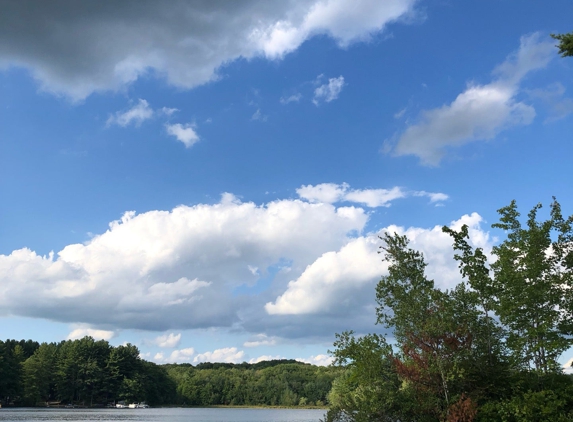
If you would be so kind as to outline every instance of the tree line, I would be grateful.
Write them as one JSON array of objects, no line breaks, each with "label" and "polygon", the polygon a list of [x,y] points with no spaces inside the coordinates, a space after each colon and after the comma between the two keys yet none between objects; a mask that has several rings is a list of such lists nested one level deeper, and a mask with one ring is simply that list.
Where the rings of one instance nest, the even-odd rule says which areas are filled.
[{"label": "tree line", "polygon": [[334,383],[329,398],[331,405],[327,421],[504,421],[573,421],[573,378],[563,373],[558,359],[573,343],[573,216],[563,218],[560,205],[554,198],[547,220],[538,221],[539,204],[532,209],[523,223],[515,201],[498,211],[500,220],[492,226],[504,230],[507,238],[492,249],[490,259],[483,250],[472,246],[468,227],[442,229],[450,236],[461,277],[456,286],[446,290],[440,289],[425,274],[426,262],[422,253],[410,248],[407,237],[388,232],[381,237],[383,258],[389,265],[388,275],[382,278],[376,287],[377,322],[386,328],[388,336],[373,334],[357,337],[351,332],[338,333],[334,351],[335,363],[346,371]]},{"label": "tree line", "polygon": [[104,340],[97,341],[89,336],[82,339],[40,344],[31,340],[25,341],[8,340],[0,343],[0,402],[5,405],[9,404],[26,406],[43,405],[50,402],[59,402],[67,404],[80,404],[88,406],[101,405],[120,400],[131,401],[145,401],[161,404],[171,403],[175,395],[176,387],[163,368],[150,362],[142,360],[138,348],[130,344],[114,347]]},{"label": "tree line", "polygon": [[179,402],[183,404],[203,406],[216,405],[260,405],[283,406],[324,406],[333,381],[341,371],[337,368],[327,367],[320,367],[291,360],[277,360],[275,361],[266,361],[255,364],[200,364],[195,367],[188,365],[166,365],[169,376],[177,382],[177,393]]},{"label": "tree line", "polygon": [[290,360],[265,361],[254,364],[202,363],[195,366],[188,364],[175,364],[159,365],[143,360],[137,347],[129,344],[114,347],[104,340],[97,341],[89,336],[82,339],[40,344],[31,340],[12,340],[0,341],[0,404],[22,406],[44,406],[48,403],[56,403],[89,406],[102,406],[122,400],[129,403],[146,401],[151,405],[192,405],[199,406],[222,405],[265,405],[298,406],[324,405],[334,379],[341,370],[334,368],[325,368]]}]

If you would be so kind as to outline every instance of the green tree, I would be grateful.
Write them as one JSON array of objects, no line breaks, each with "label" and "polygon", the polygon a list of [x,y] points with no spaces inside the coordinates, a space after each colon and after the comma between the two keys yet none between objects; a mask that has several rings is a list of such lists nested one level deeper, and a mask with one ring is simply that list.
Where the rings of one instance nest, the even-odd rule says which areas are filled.
[{"label": "green tree", "polygon": [[573,32],[563,34],[551,34],[551,37],[559,41],[559,43],[557,46],[559,49],[559,53],[562,57],[573,56]]},{"label": "green tree", "polygon": [[401,387],[402,382],[399,378],[396,370],[392,348],[383,336],[372,334],[356,338],[351,331],[336,335],[337,339],[334,344],[335,349],[332,353],[335,359],[333,364],[345,369],[342,375],[335,379],[331,390],[328,396],[330,407],[326,421],[346,420],[367,421],[374,420],[387,421],[412,420],[408,411],[404,405],[404,391]]},{"label": "green tree", "polygon": [[52,396],[54,389],[54,368],[57,350],[55,343],[42,343],[36,351],[23,364],[24,395],[26,404],[33,405],[41,401],[48,401],[53,398]]},{"label": "green tree", "polygon": [[514,358],[520,363],[530,366],[543,373],[561,370],[557,360],[561,354],[573,344],[573,304],[571,292],[573,285],[573,215],[564,220],[560,205],[555,199],[550,207],[550,219],[543,221],[537,221],[537,214],[542,204],[537,205],[529,212],[525,229],[520,223],[516,202],[512,201],[510,205],[499,210],[500,222],[492,226],[507,231],[507,239],[498,246],[493,247],[493,253],[498,259],[492,266],[494,274],[493,287],[497,305],[495,310],[501,321],[508,330],[507,344],[513,352]]},{"label": "green tree", "polygon": [[537,217],[541,204],[537,205],[529,212],[525,229],[519,220],[520,215],[515,201],[499,210],[500,221],[492,226],[507,232],[507,238],[492,251],[497,260],[489,267],[486,256],[480,248],[473,249],[469,244],[468,226],[464,226],[457,232],[444,226],[444,230],[454,238],[455,257],[460,263],[460,269],[479,298],[482,308],[488,317],[490,310],[499,317],[515,364],[534,369],[541,373],[560,371],[560,366],[557,361],[560,355],[573,344],[573,300],[569,290],[573,287],[573,216],[564,219],[558,202],[554,199],[550,207],[550,219],[538,222]]},{"label": "green tree", "polygon": [[500,361],[486,359],[494,341],[496,350],[501,349],[499,336],[487,339],[486,332],[493,333],[495,329],[493,320],[487,318],[480,309],[478,296],[461,281],[454,289],[443,291],[434,286],[434,281],[427,278],[425,274],[426,263],[422,254],[408,247],[408,239],[404,236],[387,234],[382,237],[384,258],[389,264],[388,275],[381,279],[376,289],[378,321],[392,332],[399,352],[394,360],[396,370],[417,407],[416,414],[426,414],[437,420],[447,420],[452,412],[464,404],[469,412],[487,389],[488,383],[484,373],[500,372]]}]

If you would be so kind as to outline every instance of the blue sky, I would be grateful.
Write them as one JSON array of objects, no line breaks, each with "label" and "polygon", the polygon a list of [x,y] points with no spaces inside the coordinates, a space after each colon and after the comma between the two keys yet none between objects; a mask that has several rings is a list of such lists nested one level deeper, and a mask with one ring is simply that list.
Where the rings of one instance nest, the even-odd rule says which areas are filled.
[{"label": "blue sky", "polygon": [[325,363],[335,333],[347,329],[374,331],[374,286],[386,268],[377,255],[377,233],[386,228],[406,233],[428,257],[430,272],[442,288],[455,284],[458,277],[449,242],[438,229],[445,224],[470,224],[475,245],[489,249],[504,235],[491,229],[498,209],[516,198],[523,214],[539,201],[547,206],[555,195],[568,215],[573,213],[572,180],[573,59],[559,57],[549,33],[571,32],[571,1],[512,1],[316,0],[216,2],[108,2],[88,3],[63,0],[48,3],[6,2],[0,5],[0,212],[0,317],[3,337],[56,341],[88,334],[119,344],[128,341],[138,345],[146,358],[157,362],[246,361],[278,356]]}]

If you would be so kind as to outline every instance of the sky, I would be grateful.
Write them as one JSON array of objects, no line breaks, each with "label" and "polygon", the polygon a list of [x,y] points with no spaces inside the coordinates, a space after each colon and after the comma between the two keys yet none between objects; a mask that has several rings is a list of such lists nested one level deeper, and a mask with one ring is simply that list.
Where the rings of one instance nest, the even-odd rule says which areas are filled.
[{"label": "sky", "polygon": [[[375,285],[388,270],[379,253],[379,234],[389,230],[408,235],[412,246],[426,254],[429,274],[442,289],[460,282],[449,239],[440,227],[469,225],[473,245],[488,251],[505,236],[490,226],[498,220],[497,210],[515,200],[524,216],[536,203],[543,203],[543,218],[554,195],[567,215],[572,214],[573,58],[560,58],[549,34],[570,32],[573,4],[568,0],[535,1],[511,0],[418,0],[158,1],[133,0],[100,2],[3,0],[0,9],[0,337],[52,342],[90,335],[117,345],[129,342],[138,346],[144,358],[154,362],[254,362],[277,357],[328,365],[335,334],[350,329],[360,333],[382,331],[375,323]],[[560,361],[571,362],[572,349]]]}]

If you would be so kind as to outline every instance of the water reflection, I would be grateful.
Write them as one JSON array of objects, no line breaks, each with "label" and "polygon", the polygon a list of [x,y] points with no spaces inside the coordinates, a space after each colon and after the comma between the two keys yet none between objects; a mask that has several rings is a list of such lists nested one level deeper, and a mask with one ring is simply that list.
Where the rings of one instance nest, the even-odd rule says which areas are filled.
[{"label": "water reflection", "polygon": [[196,422],[318,422],[323,416],[325,412],[321,410],[309,409],[255,409],[233,408],[172,408],[150,409],[7,409],[0,409],[0,421],[6,422],[17,421],[108,421],[177,422],[191,421]]}]

